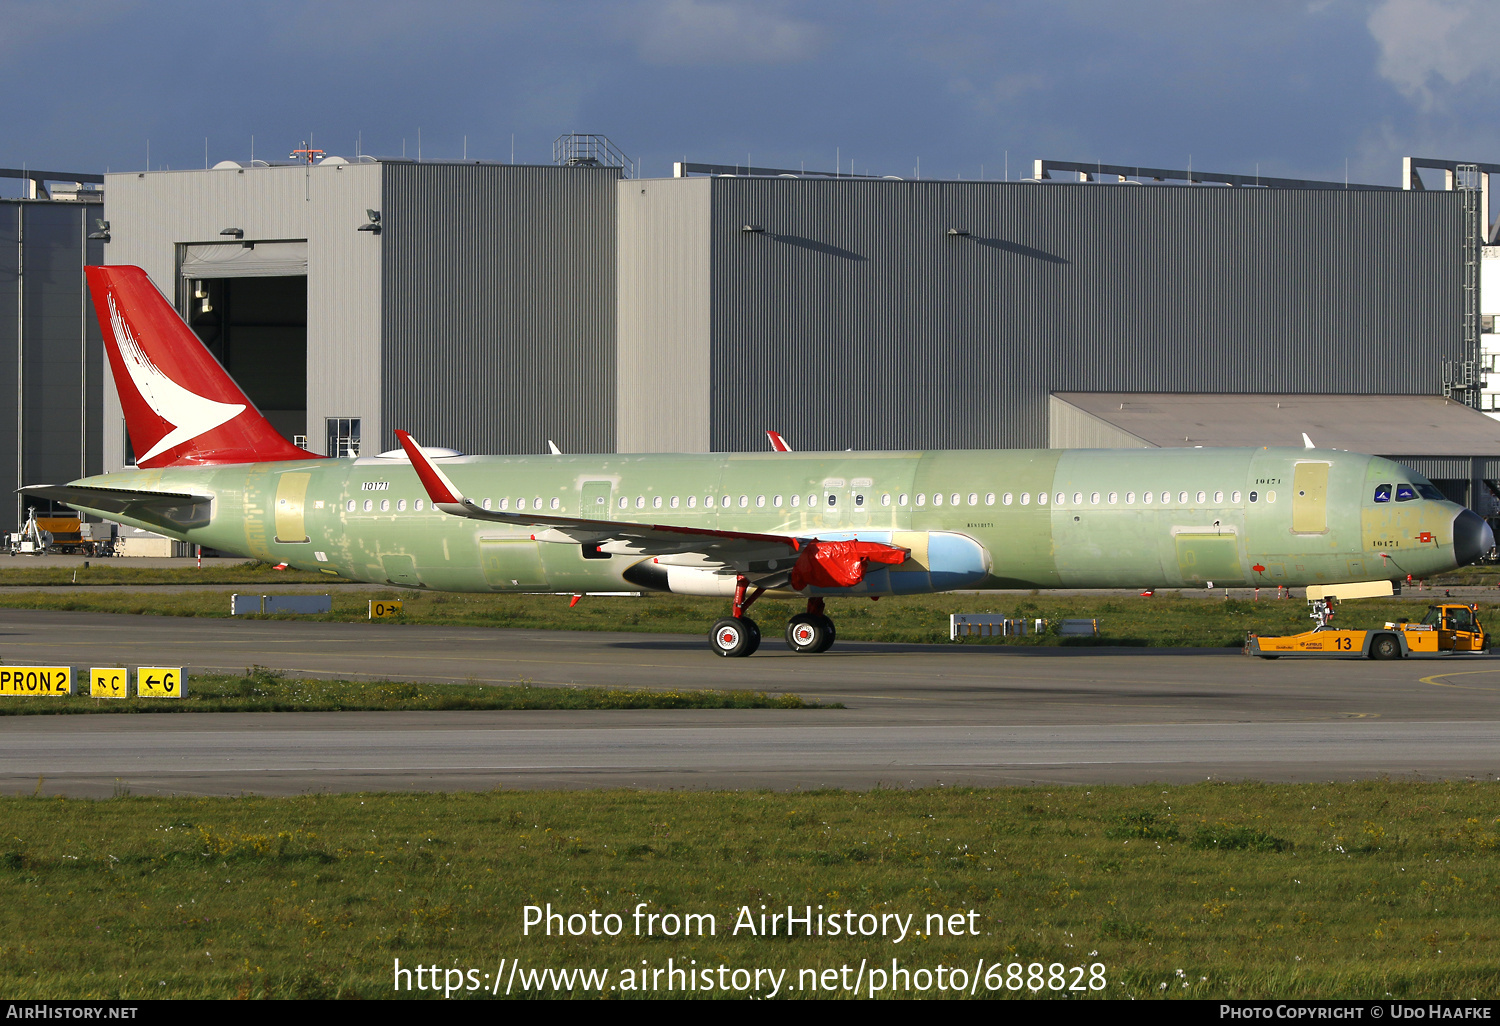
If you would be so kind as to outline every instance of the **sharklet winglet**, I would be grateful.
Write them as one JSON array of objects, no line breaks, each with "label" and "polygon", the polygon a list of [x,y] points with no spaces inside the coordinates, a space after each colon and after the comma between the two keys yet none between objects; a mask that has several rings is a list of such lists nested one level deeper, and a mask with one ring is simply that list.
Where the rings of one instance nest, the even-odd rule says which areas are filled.
[{"label": "sharklet winglet", "polygon": [[[408,432],[397,429],[395,433],[418,475],[433,504],[446,512],[464,515],[470,507],[477,509],[472,502],[464,498],[462,494],[446,475],[426,456]],[[457,510],[448,510],[446,506],[457,506]]]}]

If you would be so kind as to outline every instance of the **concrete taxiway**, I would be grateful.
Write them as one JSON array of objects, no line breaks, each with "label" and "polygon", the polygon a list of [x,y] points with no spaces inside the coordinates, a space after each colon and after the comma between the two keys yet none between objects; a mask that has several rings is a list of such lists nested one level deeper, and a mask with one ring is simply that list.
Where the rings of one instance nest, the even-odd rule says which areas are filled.
[{"label": "concrete taxiway", "polygon": [[1500,661],[1485,657],[1380,663],[1361,660],[1259,661],[1226,651],[1008,648],[984,645],[923,646],[841,642],[823,656],[795,656],[773,637],[749,660],[716,659],[703,638],[669,635],[527,631],[398,625],[239,621],[0,609],[0,654],[8,664],[185,665],[189,672],[265,666],[303,675],[661,688],[749,688],[844,704],[841,710],[260,714],[171,714],[0,717],[0,790],[30,792],[42,776],[44,793],[107,795],[113,792],[217,794],[512,787],[851,787],[1026,783],[1104,783],[1217,779],[1318,780],[1380,776],[1490,778],[1500,762]]}]

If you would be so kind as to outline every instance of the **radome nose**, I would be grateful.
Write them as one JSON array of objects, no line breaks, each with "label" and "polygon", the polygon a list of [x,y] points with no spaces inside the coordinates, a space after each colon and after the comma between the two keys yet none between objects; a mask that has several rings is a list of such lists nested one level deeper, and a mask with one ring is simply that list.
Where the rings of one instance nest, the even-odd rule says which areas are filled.
[{"label": "radome nose", "polygon": [[1460,566],[1468,565],[1476,562],[1495,547],[1496,541],[1494,534],[1488,522],[1472,511],[1465,508],[1455,518],[1453,529],[1455,559]]}]

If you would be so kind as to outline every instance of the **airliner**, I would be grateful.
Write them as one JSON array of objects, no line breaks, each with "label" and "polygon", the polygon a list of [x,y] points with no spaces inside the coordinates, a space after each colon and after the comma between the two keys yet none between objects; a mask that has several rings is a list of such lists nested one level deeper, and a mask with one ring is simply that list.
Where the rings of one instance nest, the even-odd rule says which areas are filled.
[{"label": "airliner", "polygon": [[137,463],[127,471],[20,489],[101,517],[235,554],[356,581],[456,592],[650,592],[723,597],[730,609],[710,630],[711,650],[723,657],[749,656],[762,638],[749,610],[763,594],[800,596],[807,605],[785,624],[786,643],[795,653],[823,653],[837,637],[827,600],[986,589],[1258,587],[1332,585],[1423,577],[1475,561],[1496,544],[1489,525],[1408,468],[1379,457],[1312,448],[802,452],[773,437],[774,451],[751,453],[472,455],[419,442],[397,429],[400,447],[369,456],[326,458],[294,446],[271,427],[139,267],[111,266],[85,269]]}]

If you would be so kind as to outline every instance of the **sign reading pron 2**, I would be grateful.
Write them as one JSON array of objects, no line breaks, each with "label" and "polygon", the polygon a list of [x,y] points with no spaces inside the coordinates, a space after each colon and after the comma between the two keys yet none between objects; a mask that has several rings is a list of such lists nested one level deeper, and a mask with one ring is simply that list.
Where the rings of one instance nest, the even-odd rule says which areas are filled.
[{"label": "sign reading pron 2", "polygon": [[72,694],[72,675],[70,667],[0,667],[0,696],[28,696],[33,697]]}]

